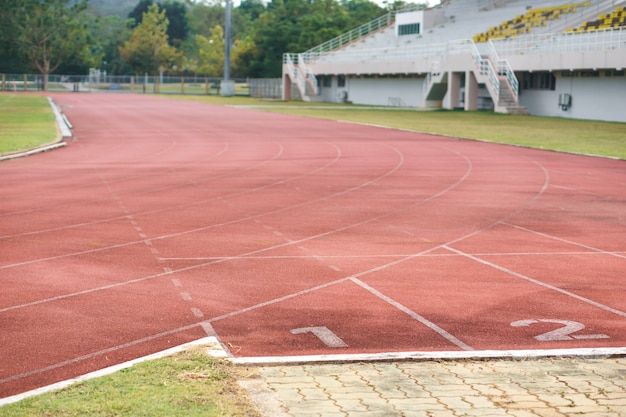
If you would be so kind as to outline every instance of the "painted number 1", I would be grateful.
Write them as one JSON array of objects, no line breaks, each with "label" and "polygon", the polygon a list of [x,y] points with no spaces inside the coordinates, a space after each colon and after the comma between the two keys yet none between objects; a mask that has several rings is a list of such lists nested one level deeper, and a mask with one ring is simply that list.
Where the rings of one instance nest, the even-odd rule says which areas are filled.
[{"label": "painted number 1", "polygon": [[551,319],[526,319],[512,322],[510,325],[514,327],[525,327],[537,323],[552,323],[562,325],[559,328],[533,337],[537,340],[540,341],[561,341],[570,340],[593,339],[598,339],[609,338],[609,336],[603,334],[573,335],[586,327],[583,324],[575,321]]},{"label": "painted number 1", "polygon": [[332,348],[344,348],[349,346],[345,342],[331,331],[331,330],[324,326],[318,327],[309,327],[290,330],[293,335],[298,334],[311,333],[320,339],[327,347]]}]

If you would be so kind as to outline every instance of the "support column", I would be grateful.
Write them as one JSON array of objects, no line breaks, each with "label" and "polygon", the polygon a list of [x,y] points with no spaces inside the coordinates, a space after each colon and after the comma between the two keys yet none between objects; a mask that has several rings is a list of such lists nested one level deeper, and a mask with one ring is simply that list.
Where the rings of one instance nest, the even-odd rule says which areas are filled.
[{"label": "support column", "polygon": [[473,71],[467,71],[465,77],[465,91],[464,106],[464,110],[468,111],[471,110],[478,110],[478,82]]},{"label": "support column", "polygon": [[291,80],[289,76],[285,74],[283,76],[282,95],[282,99],[285,101],[289,101],[291,98]]},{"label": "support column", "polygon": [[448,72],[448,88],[449,102],[445,108],[450,109],[454,109],[460,106],[460,95],[461,81],[463,73],[455,72]]}]

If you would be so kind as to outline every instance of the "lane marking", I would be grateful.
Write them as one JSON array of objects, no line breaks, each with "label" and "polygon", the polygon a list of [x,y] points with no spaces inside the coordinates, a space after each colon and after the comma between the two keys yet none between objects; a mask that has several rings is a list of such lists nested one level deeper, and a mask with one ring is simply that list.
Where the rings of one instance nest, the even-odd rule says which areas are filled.
[{"label": "lane marking", "polygon": [[460,340],[450,333],[433,322],[418,314],[407,307],[387,296],[356,278],[350,278],[350,280],[372,294],[413,318],[438,334],[462,350],[469,351],[475,350],[473,348]]},{"label": "lane marking", "polygon": [[597,248],[592,246],[577,242],[551,235],[541,232],[526,228],[525,227],[509,223],[503,223],[504,225],[533,234],[555,240],[575,246],[581,247],[597,253],[614,256],[626,259],[626,254],[623,252],[612,252]]},{"label": "lane marking", "polygon": [[529,319],[525,320],[520,320],[509,323],[513,327],[526,327],[538,323],[551,323],[563,325],[561,327],[533,337],[539,341],[561,341],[579,339],[589,340],[594,339],[605,339],[610,338],[608,335],[600,334],[572,335],[586,328],[584,324],[575,321],[554,319]]},{"label": "lane marking", "polygon": [[313,287],[277,298],[260,303],[235,311],[211,318],[207,321],[210,323],[234,317],[238,315],[242,314],[285,301],[302,295],[306,295],[313,292],[345,282],[349,280],[349,278],[344,278],[332,281]]},{"label": "lane marking", "polygon": [[466,253],[448,246],[444,244],[444,248],[479,263],[505,273],[512,276],[529,282],[550,290],[554,291],[603,310],[620,316],[626,318],[626,312],[621,311],[584,297],[550,284],[541,281],[522,274],[488,261]]},{"label": "lane marking", "polygon": [[[196,257],[160,257],[159,260],[164,261],[196,261],[248,259],[252,260],[257,259],[263,260],[272,259],[313,259],[317,260],[334,259],[357,259],[388,258],[405,258],[415,255],[410,253],[404,253],[400,254],[374,254],[352,255],[277,255],[255,256],[235,255]],[[493,257],[535,256],[574,255],[578,256],[583,255],[589,255],[593,256],[615,254],[624,254],[626,257],[626,252],[616,252],[606,253],[603,251],[553,251],[549,252],[487,252],[469,253],[475,256]],[[444,258],[461,257],[465,256],[454,253],[427,253],[419,256],[423,257],[442,257]]]},{"label": "lane marking", "polygon": [[[294,241],[287,242],[241,254],[238,257],[244,257],[277,249],[327,236],[403,212],[436,198],[455,188],[465,180],[471,171],[471,163],[468,159],[469,166],[464,176],[446,188],[437,193],[412,204],[404,208],[356,223],[315,235],[310,236]],[[150,275],[126,281],[93,288],[73,293],[65,294],[0,309],[0,313],[24,307],[28,307],[49,302],[109,289],[162,277],[172,271]],[[72,254],[67,254],[38,260],[28,261],[10,265],[0,266],[0,269],[16,266],[20,266],[42,261],[53,260],[74,256],[78,254],[85,254],[115,247],[123,247],[143,242],[142,241],[134,242],[110,246],[108,248],[94,249]],[[345,194],[366,186],[390,175],[401,167],[405,159],[397,149],[391,148],[400,153],[400,160],[394,168],[381,176],[349,189],[339,192],[333,195]],[[225,259],[223,258],[200,264],[178,269],[174,272],[185,272],[238,258],[236,257]],[[239,223],[245,219],[238,219],[217,225],[213,225],[169,235],[168,238],[197,231],[220,227],[225,225]],[[273,214],[311,204],[318,200],[311,201],[261,214],[255,215],[256,219],[262,217],[269,213]],[[153,238],[153,240],[166,239],[165,235]]]},{"label": "lane marking", "polygon": [[[143,216],[169,210],[173,210],[222,200],[225,198],[235,197],[241,195],[257,191],[274,185],[274,183],[268,184],[249,190],[230,194],[226,196],[220,196],[194,202],[178,204],[162,208],[155,209],[134,213],[135,216]],[[80,227],[126,219],[133,216],[125,215],[105,219],[81,223],[22,233],[17,234],[0,236],[0,238],[9,238],[49,232]],[[332,161],[323,166],[306,173],[296,176],[290,179],[280,181],[285,182],[305,176],[317,171],[324,169],[332,165],[340,159],[341,151],[334,143],[333,146],[338,153]],[[278,142],[279,151],[273,156],[269,160],[265,160],[251,166],[234,172],[243,172],[251,170],[277,159],[283,154],[283,146]],[[178,185],[149,190],[141,194],[146,194],[178,187]],[[3,215],[0,214],[0,218],[8,215],[28,213],[35,210],[14,212]],[[229,175],[224,174],[216,177],[212,177],[206,181],[213,181],[222,178],[228,177]],[[57,205],[45,208],[56,208],[66,206],[66,205]],[[109,201],[109,199],[102,199],[101,201]]]}]

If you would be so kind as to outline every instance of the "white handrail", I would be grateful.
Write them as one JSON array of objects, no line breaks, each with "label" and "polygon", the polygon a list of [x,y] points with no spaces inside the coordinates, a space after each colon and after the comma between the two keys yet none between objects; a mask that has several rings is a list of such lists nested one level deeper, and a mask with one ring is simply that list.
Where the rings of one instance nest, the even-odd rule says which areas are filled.
[{"label": "white handrail", "polygon": [[496,65],[496,70],[499,75],[505,75],[511,90],[511,92],[516,103],[519,101],[518,95],[519,91],[519,82],[510,64],[507,60],[500,58],[496,49],[493,43],[490,39],[488,42],[489,54],[492,58]]},{"label": "white handrail", "polygon": [[482,57],[478,49],[473,41],[469,40],[468,44],[471,51],[475,67],[479,75],[487,77],[487,86],[492,96],[495,97],[494,103],[498,106],[500,97],[500,81],[498,77],[498,74],[491,61]]},{"label": "white handrail", "polygon": [[303,98],[306,94],[306,82],[302,74],[295,64],[292,58],[292,54],[284,54],[283,62],[286,66],[290,77],[296,84]]},{"label": "white handrail", "polygon": [[318,94],[318,82],[314,72],[312,70],[307,64],[306,66],[306,62],[303,58],[299,53],[298,60],[298,66],[303,73],[305,77],[305,81],[307,81],[311,87],[314,96]]}]

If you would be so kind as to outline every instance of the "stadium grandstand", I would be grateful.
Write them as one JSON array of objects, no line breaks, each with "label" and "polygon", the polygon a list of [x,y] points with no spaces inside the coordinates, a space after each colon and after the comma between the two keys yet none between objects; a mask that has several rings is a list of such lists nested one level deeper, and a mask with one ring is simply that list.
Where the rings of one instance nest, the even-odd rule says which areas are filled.
[{"label": "stadium grandstand", "polygon": [[298,93],[304,100],[418,108],[437,108],[471,110],[490,110],[501,113],[518,114],[626,122],[626,0],[543,1],[529,0],[444,0],[440,5],[425,9],[415,5],[392,12],[305,52],[283,54],[283,99],[289,99]]}]

